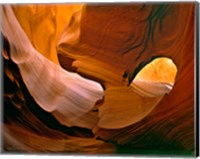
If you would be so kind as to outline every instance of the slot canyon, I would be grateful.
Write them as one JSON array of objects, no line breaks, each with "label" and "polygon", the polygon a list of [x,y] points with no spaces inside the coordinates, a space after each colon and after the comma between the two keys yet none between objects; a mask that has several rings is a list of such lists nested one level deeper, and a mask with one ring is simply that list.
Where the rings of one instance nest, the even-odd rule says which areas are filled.
[{"label": "slot canyon", "polygon": [[0,23],[0,30],[3,43],[1,53],[3,61],[3,99],[2,110],[3,114],[2,133],[3,152],[32,153],[89,154],[141,154],[186,155],[191,156],[195,155],[195,88],[194,73],[195,69],[194,28],[195,3],[116,3],[106,4],[102,3],[50,4],[20,4],[0,5],[2,17]]}]

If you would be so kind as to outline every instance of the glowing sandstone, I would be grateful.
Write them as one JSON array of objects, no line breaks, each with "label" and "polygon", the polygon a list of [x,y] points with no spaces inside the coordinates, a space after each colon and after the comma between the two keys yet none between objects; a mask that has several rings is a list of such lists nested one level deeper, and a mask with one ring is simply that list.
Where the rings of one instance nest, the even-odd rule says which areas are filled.
[{"label": "glowing sandstone", "polygon": [[[165,145],[165,141],[170,143],[169,148],[175,142],[180,143],[180,147],[191,151],[194,147],[193,140],[194,131],[193,126],[193,112],[194,97],[193,88],[193,71],[194,66],[193,47],[193,5],[179,4],[169,5],[149,5],[145,6],[138,4],[134,5],[112,5],[108,6],[102,5],[86,5],[82,11],[73,15],[68,26],[65,27],[58,41],[57,46],[58,55],[61,66],[68,70],[72,70],[92,80],[99,82],[104,88],[105,93],[104,100],[101,104],[97,106],[98,112],[93,112],[92,108],[96,109],[94,101],[101,98],[96,98],[84,113],[80,113],[84,120],[76,120],[80,118],[69,118],[68,114],[63,111],[65,107],[56,107],[56,109],[63,113],[62,115],[56,112],[52,112],[60,122],[68,126],[75,125],[91,128],[96,137],[99,137],[107,141],[114,141],[120,144],[128,143],[134,146],[143,147],[153,147],[152,140],[159,141],[157,147]],[[136,76],[140,69],[138,69],[141,64],[148,63],[154,58],[159,56],[171,58],[177,67],[178,72],[175,80],[176,69],[173,68],[172,75],[169,79],[163,76],[161,81],[157,80],[159,76],[153,76],[154,85],[151,83],[152,75],[145,73],[142,78],[150,82],[146,85],[138,81]],[[47,83],[44,82],[39,86],[45,88]],[[12,45],[12,35],[10,39],[5,35]],[[158,140],[158,135],[154,134],[159,134],[163,140]],[[171,88],[174,81],[175,81],[174,87],[170,93]],[[50,62],[45,59],[45,65]],[[50,91],[54,87],[47,87]],[[83,85],[79,86],[76,90],[80,89]],[[36,57],[42,57],[38,53]],[[137,86],[137,90],[134,90],[134,86]],[[57,44],[53,43],[52,48]],[[30,87],[28,82],[24,82]],[[69,119],[71,124],[66,121]],[[18,19],[24,19],[19,16]],[[151,86],[150,92],[147,92]],[[78,97],[77,98],[81,101],[82,99]],[[45,44],[45,48],[49,43]],[[53,61],[48,55],[47,57]],[[67,79],[65,82],[67,86]]]},{"label": "glowing sandstone", "polygon": [[[93,108],[96,102],[103,97],[103,91],[101,87],[98,83],[83,78],[77,74],[68,72],[64,70],[59,66],[53,63],[40,54],[37,50],[35,50],[26,35],[21,28],[17,20],[14,15],[10,6],[7,6],[3,8],[4,13],[3,16],[3,24],[1,23],[3,33],[8,39],[11,44],[11,58],[18,66],[23,80],[34,99],[45,111],[52,112],[58,120],[64,116],[65,121],[62,120],[62,123],[68,126],[83,126],[78,121],[76,125],[75,121],[79,120]],[[94,126],[94,122],[91,126],[90,122],[85,125],[83,120],[84,126],[90,128]]]},{"label": "glowing sandstone", "polygon": [[[124,144],[128,143],[136,147],[153,147],[155,141],[159,141],[155,147],[165,146],[166,141],[171,149],[173,144],[175,149],[177,148],[174,143],[178,143],[179,147],[189,150],[194,149],[194,70],[194,5],[192,4],[180,3],[182,4],[150,5],[137,4],[117,5],[86,5],[82,14],[82,18],[79,31],[81,32],[78,43],[71,45],[68,41],[60,40],[62,42],[58,44],[58,56],[62,66],[65,67],[65,59],[75,59],[74,65],[77,69],[75,70],[85,76],[100,82],[105,88],[105,101],[99,109],[101,115],[99,124],[93,130],[94,135],[108,141],[114,141],[120,144]],[[131,121],[135,124],[130,124],[131,119],[125,117],[129,116],[131,109],[135,107],[134,100],[130,101],[128,96],[119,95],[115,98],[120,101],[120,97],[124,101],[122,105],[115,107],[116,101],[112,98],[112,94],[120,94],[119,91],[128,89],[139,71],[149,62],[159,57],[169,58],[174,62],[176,69],[171,65],[173,70],[170,79],[164,78],[164,82],[168,81],[170,83],[175,81],[172,91],[163,98],[144,118],[140,118],[140,121],[136,120]],[[108,125],[109,121],[101,122],[104,117],[113,116],[115,125]],[[161,93],[168,93],[170,89],[165,89]],[[167,83],[167,88],[173,85]],[[155,90],[153,97],[158,93]],[[148,93],[145,98],[150,98]],[[76,34],[74,31],[69,33]],[[177,70],[177,74],[174,81],[174,79]],[[129,101],[126,103],[126,97]],[[134,103],[131,106],[130,102]],[[159,134],[160,138],[156,135]]]}]

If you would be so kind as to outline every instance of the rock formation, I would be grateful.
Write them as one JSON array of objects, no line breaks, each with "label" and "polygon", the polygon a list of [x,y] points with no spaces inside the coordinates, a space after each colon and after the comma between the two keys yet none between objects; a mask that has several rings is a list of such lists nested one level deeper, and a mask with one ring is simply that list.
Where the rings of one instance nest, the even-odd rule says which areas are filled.
[{"label": "rock formation", "polygon": [[2,18],[0,27],[4,40],[4,44],[2,52],[4,59],[4,150],[9,151],[36,152],[62,152],[85,153],[113,153],[125,151],[129,153],[138,153],[138,151],[158,151],[164,154],[184,154],[195,155],[194,141],[195,103],[194,84],[194,3],[182,3],[140,4],[128,3],[126,4],[105,4],[49,5],[2,5]]}]

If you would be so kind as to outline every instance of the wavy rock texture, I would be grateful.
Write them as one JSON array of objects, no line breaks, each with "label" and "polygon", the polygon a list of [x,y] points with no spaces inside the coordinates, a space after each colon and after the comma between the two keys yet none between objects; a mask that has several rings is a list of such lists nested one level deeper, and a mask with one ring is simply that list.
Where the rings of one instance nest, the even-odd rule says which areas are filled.
[{"label": "wavy rock texture", "polygon": [[195,151],[194,142],[194,9],[194,3],[165,3],[161,4],[115,4],[109,5],[101,4],[93,5],[89,4],[71,5],[42,5],[2,6],[3,16],[1,23],[1,31],[5,38],[3,54],[4,58],[4,136],[4,150],[9,151],[34,152],[62,152],[85,153],[114,153],[118,152],[137,153],[145,153],[150,150],[150,153],[177,154],[185,154],[194,155]]}]

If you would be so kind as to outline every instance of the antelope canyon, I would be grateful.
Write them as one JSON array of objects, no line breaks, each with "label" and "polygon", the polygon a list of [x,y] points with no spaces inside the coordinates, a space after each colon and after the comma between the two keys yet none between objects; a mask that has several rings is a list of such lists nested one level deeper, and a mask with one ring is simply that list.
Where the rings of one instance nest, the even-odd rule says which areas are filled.
[{"label": "antelope canyon", "polygon": [[35,4],[0,4],[1,12],[0,26],[2,45],[1,55],[3,60],[3,67],[2,76],[3,80],[2,127],[2,153],[8,153],[92,154],[101,154],[114,155],[118,154],[180,156],[196,156],[195,137],[196,133],[195,126],[195,103],[196,99],[195,84],[195,6],[195,2],[161,3],[145,3],[111,3],[107,4],[101,3]]}]

